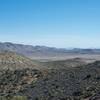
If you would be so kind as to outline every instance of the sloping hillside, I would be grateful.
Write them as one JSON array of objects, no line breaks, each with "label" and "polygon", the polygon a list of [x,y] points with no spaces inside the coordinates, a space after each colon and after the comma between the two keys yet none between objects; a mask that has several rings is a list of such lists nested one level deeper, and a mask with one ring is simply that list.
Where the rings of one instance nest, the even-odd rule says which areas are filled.
[{"label": "sloping hillside", "polygon": [[18,69],[31,68],[38,68],[39,67],[37,62],[33,61],[30,59],[24,56],[17,54],[13,52],[6,51],[2,51],[1,53],[0,51],[0,69]]},{"label": "sloping hillside", "polygon": [[[100,61],[96,61],[96,62],[89,64],[76,67],[66,67],[65,69],[57,68],[56,69],[52,67],[51,69],[38,70],[30,69],[23,69],[19,70],[19,69],[12,71],[14,70],[1,70],[0,73],[0,95],[3,96],[27,96],[27,99],[30,100],[100,100]],[[54,64],[53,65],[54,67]]]},{"label": "sloping hillside", "polygon": [[26,93],[28,96],[30,93],[32,96],[33,100],[65,100],[100,100],[100,62],[94,62],[96,63],[89,64],[87,65],[74,68],[60,69],[53,69],[49,70],[49,72],[44,76],[38,80],[35,84],[30,84],[34,87],[31,88],[31,90],[27,88],[26,91],[28,91],[28,93],[26,92],[23,93]]}]

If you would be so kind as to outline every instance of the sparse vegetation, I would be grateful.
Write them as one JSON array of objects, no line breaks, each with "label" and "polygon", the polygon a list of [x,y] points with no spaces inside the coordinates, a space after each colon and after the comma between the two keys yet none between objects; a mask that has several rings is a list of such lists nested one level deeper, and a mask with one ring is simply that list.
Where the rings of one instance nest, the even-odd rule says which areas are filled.
[{"label": "sparse vegetation", "polygon": [[0,100],[27,100],[27,97],[25,96],[11,96],[3,97],[5,96],[0,96]]},{"label": "sparse vegetation", "polygon": [[[100,61],[97,61],[93,63],[89,64],[86,65],[86,64],[79,62],[79,66],[78,63],[78,61],[74,60],[74,63],[73,62],[73,60],[70,60],[47,62],[39,63],[39,64],[42,68],[42,70],[38,69],[41,67],[35,68],[34,66],[28,67],[28,66],[30,62],[33,66],[32,60],[29,59],[22,56],[20,56],[14,53],[8,52],[0,54],[1,59],[2,57],[0,68],[1,66],[0,73],[0,100],[86,100],[97,100],[93,98],[100,98]],[[74,64],[76,64],[75,67],[72,66],[72,64]],[[27,65],[27,67],[24,67],[24,65]],[[13,66],[7,66],[7,65],[11,65]],[[37,64],[38,66],[38,62],[36,62]],[[6,68],[2,68],[6,66]],[[71,61],[72,61],[72,63],[71,65]]]}]

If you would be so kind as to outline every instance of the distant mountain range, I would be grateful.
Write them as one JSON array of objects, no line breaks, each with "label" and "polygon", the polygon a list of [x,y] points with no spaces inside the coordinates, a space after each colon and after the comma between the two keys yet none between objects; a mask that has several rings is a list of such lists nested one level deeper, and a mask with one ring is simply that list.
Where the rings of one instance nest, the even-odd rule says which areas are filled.
[{"label": "distant mountain range", "polygon": [[28,45],[18,44],[7,42],[3,42],[5,43],[0,42],[0,51],[7,51],[5,50],[9,51],[18,52],[16,53],[21,54],[27,56],[34,56],[49,55],[56,55],[61,54],[72,53],[87,54],[100,54],[100,49],[90,49],[92,48],[88,49],[82,49],[78,48],[68,49],[51,47],[43,46],[36,46]]}]

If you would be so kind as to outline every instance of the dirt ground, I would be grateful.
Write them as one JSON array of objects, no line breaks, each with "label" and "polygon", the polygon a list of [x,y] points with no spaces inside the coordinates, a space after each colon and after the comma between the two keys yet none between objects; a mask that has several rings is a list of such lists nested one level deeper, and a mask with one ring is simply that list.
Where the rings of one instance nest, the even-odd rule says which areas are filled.
[{"label": "dirt ground", "polygon": [[98,60],[99,62],[100,58],[100,54],[65,54],[67,55],[62,55],[48,56],[49,55],[42,56],[38,56],[30,57],[31,59],[45,62],[47,61],[51,61],[62,60],[66,60],[70,59],[79,58],[85,60],[87,62],[93,62]]}]

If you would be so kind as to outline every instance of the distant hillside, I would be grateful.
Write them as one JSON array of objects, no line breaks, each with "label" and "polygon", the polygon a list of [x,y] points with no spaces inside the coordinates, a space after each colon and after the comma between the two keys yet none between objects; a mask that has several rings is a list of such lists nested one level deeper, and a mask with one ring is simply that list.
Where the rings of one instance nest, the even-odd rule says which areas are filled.
[{"label": "distant hillside", "polygon": [[100,54],[100,49],[81,49],[77,48],[71,49],[55,48],[53,47],[39,46],[26,45],[20,44],[16,44],[8,42],[3,42],[5,43],[0,43],[0,51],[4,51],[4,50],[16,52],[23,55],[28,56],[43,56],[47,55],[48,56],[63,55],[71,53],[86,54]]},{"label": "distant hillside", "polygon": [[50,55],[54,55],[55,53],[55,55],[59,53],[65,53],[68,51],[65,49],[58,49],[53,47],[39,46],[26,45],[20,44],[16,44],[8,42],[3,42],[5,43],[0,43],[0,51],[4,51],[4,50],[16,52],[20,54],[22,54],[27,56],[31,56],[34,55],[32,56],[43,55],[47,55],[45,54]]},{"label": "distant hillside", "polygon": [[44,62],[44,66],[46,66],[46,68],[53,69],[63,69],[75,67],[85,65],[87,64],[85,60],[84,59],[76,58],[74,59],[62,60],[52,61]]}]

